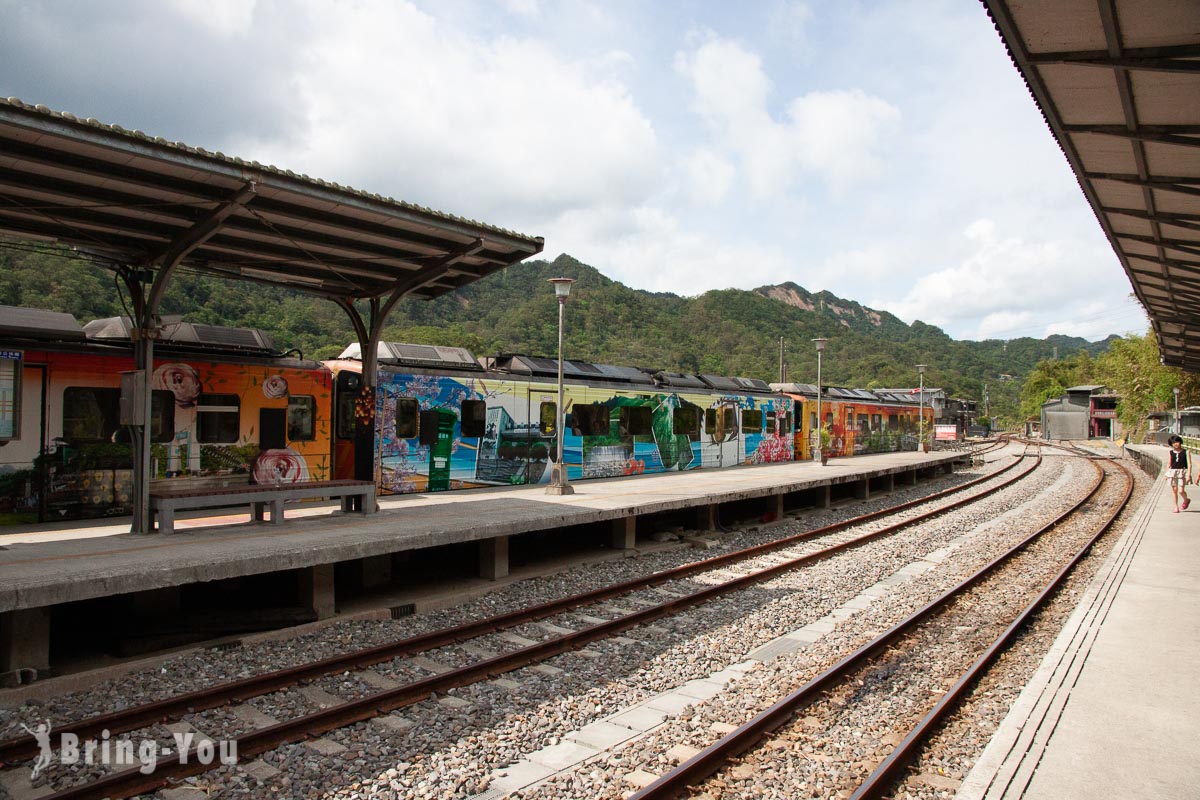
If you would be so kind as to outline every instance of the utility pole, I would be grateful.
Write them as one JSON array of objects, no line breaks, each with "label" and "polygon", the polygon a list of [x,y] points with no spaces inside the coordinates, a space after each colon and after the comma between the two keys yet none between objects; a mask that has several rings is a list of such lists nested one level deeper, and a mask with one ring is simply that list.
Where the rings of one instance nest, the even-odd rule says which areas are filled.
[{"label": "utility pole", "polygon": [[786,368],[784,360],[785,346],[785,340],[782,335],[779,339],[779,383],[783,383],[786,382]]}]

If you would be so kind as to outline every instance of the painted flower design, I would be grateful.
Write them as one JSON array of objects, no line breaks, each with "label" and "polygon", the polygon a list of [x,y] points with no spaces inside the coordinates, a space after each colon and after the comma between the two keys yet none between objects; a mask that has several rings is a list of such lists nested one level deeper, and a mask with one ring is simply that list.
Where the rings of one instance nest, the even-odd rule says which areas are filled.
[{"label": "painted flower design", "polygon": [[301,454],[290,448],[266,449],[257,456],[251,468],[251,472],[255,483],[268,485],[278,483],[292,483],[309,480],[309,473],[306,461]]},{"label": "painted flower design", "polygon": [[288,393],[288,384],[286,379],[280,375],[276,374],[265,379],[262,385],[262,391],[267,398],[277,399],[286,397]]},{"label": "painted flower design", "polygon": [[763,439],[752,457],[753,463],[772,463],[791,460],[790,442],[785,436],[774,434]]},{"label": "painted flower design", "polygon": [[159,366],[155,371],[153,377],[153,389],[172,391],[175,397],[176,405],[182,408],[189,408],[194,406],[201,391],[201,385],[196,371],[189,365],[182,363],[169,363]]}]

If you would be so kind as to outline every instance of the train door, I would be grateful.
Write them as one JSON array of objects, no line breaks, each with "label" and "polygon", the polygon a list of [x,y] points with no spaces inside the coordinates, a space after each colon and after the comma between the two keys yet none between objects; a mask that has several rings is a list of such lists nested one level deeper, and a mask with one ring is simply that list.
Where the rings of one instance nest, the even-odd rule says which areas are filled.
[{"label": "train door", "polygon": [[39,522],[45,521],[45,492],[38,489],[45,486],[50,443],[46,428],[47,366],[43,363],[30,363],[24,353],[0,353],[0,470],[0,525]]},{"label": "train door", "polygon": [[[356,440],[359,416],[356,412],[362,386],[362,376],[357,372],[342,370],[337,373],[335,387],[334,416],[331,455],[334,479],[343,480],[354,479],[356,475]],[[370,435],[372,443],[371,469],[372,473],[374,469],[373,449],[374,433],[373,429]]]},{"label": "train door", "polygon": [[[552,464],[556,462],[558,449],[558,409],[556,387],[530,386],[527,391],[527,410],[524,422],[514,426],[511,433],[514,452],[521,475],[520,483],[537,484],[549,479]],[[569,466],[572,462],[572,456],[564,440],[564,462]],[[571,402],[569,396],[563,396],[566,407],[564,418],[570,413]],[[568,474],[569,479],[580,477],[577,472]]]},{"label": "train door", "polygon": [[703,459],[703,466],[721,468],[741,464],[741,440],[738,413],[738,404],[736,400],[723,399],[705,410],[704,430],[706,443]]}]

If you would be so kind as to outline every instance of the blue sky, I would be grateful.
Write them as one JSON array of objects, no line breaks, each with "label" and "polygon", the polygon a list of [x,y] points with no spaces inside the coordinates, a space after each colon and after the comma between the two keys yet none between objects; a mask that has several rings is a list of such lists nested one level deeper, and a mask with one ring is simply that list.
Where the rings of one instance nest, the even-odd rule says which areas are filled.
[{"label": "blue sky", "polygon": [[981,4],[967,0],[904,2],[608,2],[348,0],[344,2],[253,0],[0,0],[0,94],[545,237],[547,258],[566,252],[631,287],[693,295],[711,289],[791,282],[939,326],[959,339],[1144,332],[1147,325],[1126,277]]}]

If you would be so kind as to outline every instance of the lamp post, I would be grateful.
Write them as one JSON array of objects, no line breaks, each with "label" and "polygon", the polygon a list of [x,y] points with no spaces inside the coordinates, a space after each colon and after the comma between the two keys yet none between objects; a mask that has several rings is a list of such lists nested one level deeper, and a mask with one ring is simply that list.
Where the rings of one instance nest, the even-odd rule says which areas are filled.
[{"label": "lamp post", "polygon": [[1176,435],[1181,435],[1181,421],[1179,415],[1179,399],[1180,389],[1177,387],[1173,389],[1175,408],[1175,415],[1174,426]]},{"label": "lamp post", "polygon": [[558,395],[556,415],[557,457],[552,473],[551,485],[547,489],[547,494],[564,495],[573,494],[574,490],[569,484],[567,472],[563,459],[565,431],[563,364],[563,348],[564,310],[574,279],[562,277],[548,279],[553,284],[558,304],[558,370],[557,381]]},{"label": "lamp post", "polygon": [[916,365],[919,375],[919,439],[918,450],[923,452],[925,442],[924,438],[923,395],[923,377],[927,368],[925,364]]},{"label": "lamp post", "polygon": [[817,427],[814,433],[816,447],[813,449],[820,450],[820,432],[823,426],[822,407],[822,352],[828,340],[825,338],[814,338],[812,341],[816,347],[818,364],[817,379]]}]

